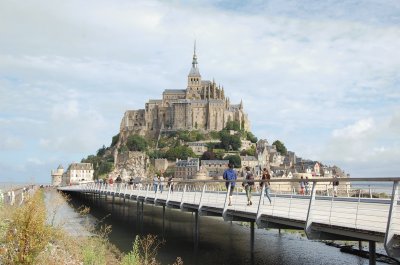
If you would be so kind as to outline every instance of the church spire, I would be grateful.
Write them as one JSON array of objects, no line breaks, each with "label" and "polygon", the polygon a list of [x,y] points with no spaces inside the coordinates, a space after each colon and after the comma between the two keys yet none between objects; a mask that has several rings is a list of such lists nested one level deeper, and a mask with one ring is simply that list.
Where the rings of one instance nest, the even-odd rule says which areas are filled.
[{"label": "church spire", "polygon": [[189,77],[201,77],[198,67],[197,57],[196,50],[196,40],[194,43],[194,50],[193,54],[192,65],[191,69],[189,73]]},{"label": "church spire", "polygon": [[192,66],[193,68],[197,68],[197,64],[198,64],[197,60],[196,49],[196,41],[195,39],[194,46],[194,51],[193,55]]}]

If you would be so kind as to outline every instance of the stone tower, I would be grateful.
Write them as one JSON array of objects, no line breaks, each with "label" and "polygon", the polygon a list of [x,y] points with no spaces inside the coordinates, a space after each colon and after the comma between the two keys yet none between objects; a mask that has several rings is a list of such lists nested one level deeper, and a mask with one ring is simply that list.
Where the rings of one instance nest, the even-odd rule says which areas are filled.
[{"label": "stone tower", "polygon": [[61,184],[62,180],[62,176],[64,172],[62,165],[59,165],[57,169],[51,171],[52,183],[53,186],[59,186]]},{"label": "stone tower", "polygon": [[192,66],[188,76],[188,83],[186,99],[200,99],[200,95],[202,88],[201,79],[201,75],[199,71],[196,52],[196,41],[194,45],[194,50],[192,62]]}]

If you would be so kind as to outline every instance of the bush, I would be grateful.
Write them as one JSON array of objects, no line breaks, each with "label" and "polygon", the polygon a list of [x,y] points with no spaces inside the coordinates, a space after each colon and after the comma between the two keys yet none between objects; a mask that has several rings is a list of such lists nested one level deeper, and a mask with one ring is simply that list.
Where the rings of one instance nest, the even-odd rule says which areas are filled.
[{"label": "bush", "polygon": [[285,155],[287,154],[287,150],[283,142],[282,142],[278,140],[277,140],[273,142],[273,145],[275,145],[277,150],[281,155]]},{"label": "bush", "polygon": [[238,150],[241,146],[241,141],[240,136],[236,134],[234,135],[230,135],[229,131],[223,130],[221,132],[220,130],[221,142],[221,147],[222,147],[226,150]]},{"label": "bush", "polygon": [[240,123],[237,121],[228,121],[226,124],[225,129],[228,130],[240,131]]},{"label": "bush", "polygon": [[183,145],[179,146],[178,146],[170,148],[166,153],[165,156],[168,160],[172,161],[177,159],[181,159],[183,160],[188,158],[189,157],[195,157],[195,155],[192,149],[186,146],[181,146]]},{"label": "bush", "polygon": [[223,159],[228,160],[230,161],[228,162],[234,164],[234,167],[237,168],[241,168],[241,161],[240,156],[236,155],[230,155],[228,156]]},{"label": "bush", "polygon": [[7,250],[6,254],[0,256],[0,264],[33,264],[35,259],[41,251],[43,251],[52,237],[52,233],[50,227],[46,225],[46,210],[43,198],[43,192],[36,192],[34,196],[26,201],[24,205],[18,208],[13,215],[5,237],[5,246]]},{"label": "bush", "polygon": [[103,144],[103,147],[101,148],[97,151],[97,155],[98,157],[102,157],[105,153],[107,149],[106,148]]},{"label": "bush", "polygon": [[207,151],[203,153],[201,157],[201,160],[214,160],[216,158],[215,154],[211,151]]},{"label": "bush", "polygon": [[118,134],[112,137],[111,147],[115,146],[118,142],[119,140],[119,136],[121,135]]},{"label": "bush", "polygon": [[141,136],[136,134],[132,135],[130,135],[127,140],[127,145],[126,143],[127,148],[131,151],[145,151],[147,148],[148,144],[146,140]]},{"label": "bush", "polygon": [[252,132],[247,132],[247,140],[251,141],[253,143],[257,143],[258,140],[257,137],[256,138]]}]

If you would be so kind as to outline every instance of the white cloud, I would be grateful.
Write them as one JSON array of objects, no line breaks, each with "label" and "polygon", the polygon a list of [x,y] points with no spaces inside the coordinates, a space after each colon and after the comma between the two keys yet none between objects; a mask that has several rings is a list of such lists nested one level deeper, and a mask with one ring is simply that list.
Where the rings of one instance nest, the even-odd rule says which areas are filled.
[{"label": "white cloud", "polygon": [[23,142],[19,138],[12,136],[5,136],[0,134],[0,150],[17,150],[22,148],[23,146]]},{"label": "white cloud", "polygon": [[340,138],[348,140],[357,139],[359,139],[371,133],[371,130],[374,130],[374,122],[372,118],[368,118],[366,119],[360,120],[353,124],[341,129],[337,129],[333,131],[333,137],[336,138],[340,139]]},{"label": "white cloud", "polygon": [[[237,103],[242,99],[256,135],[271,141],[279,139],[301,156],[321,160],[326,159],[340,165],[349,161],[369,161],[378,157],[390,158],[399,151],[400,114],[396,110],[400,97],[398,86],[400,62],[400,28],[395,15],[400,8],[396,1],[388,1],[378,7],[371,1],[345,3],[336,1],[310,2],[300,5],[295,1],[251,1],[243,3],[236,1],[168,3],[159,1],[53,1],[42,0],[38,1],[1,1],[0,6],[0,128],[4,135],[13,135],[14,140],[3,141],[0,146],[18,146],[17,137],[24,151],[19,155],[29,159],[37,147],[43,161],[57,152],[61,160],[73,159],[72,154],[82,157],[94,152],[103,144],[109,144],[112,135],[118,132],[120,119],[126,109],[143,108],[147,99],[160,97],[164,89],[184,89],[190,65],[193,40],[197,39],[200,70],[204,79],[215,79],[223,85],[232,102]],[[350,165],[349,172],[357,168]],[[8,158],[0,151],[1,158]]]}]

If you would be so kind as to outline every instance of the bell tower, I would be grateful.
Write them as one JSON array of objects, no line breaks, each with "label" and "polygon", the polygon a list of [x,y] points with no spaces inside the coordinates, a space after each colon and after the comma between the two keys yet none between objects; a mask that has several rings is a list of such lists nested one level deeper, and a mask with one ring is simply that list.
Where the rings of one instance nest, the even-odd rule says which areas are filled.
[{"label": "bell tower", "polygon": [[200,98],[201,92],[201,76],[199,71],[198,66],[196,51],[196,42],[195,40],[194,46],[194,50],[192,62],[192,66],[188,76],[188,80],[187,97],[188,99],[199,98]]}]

